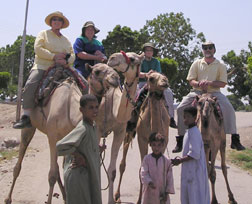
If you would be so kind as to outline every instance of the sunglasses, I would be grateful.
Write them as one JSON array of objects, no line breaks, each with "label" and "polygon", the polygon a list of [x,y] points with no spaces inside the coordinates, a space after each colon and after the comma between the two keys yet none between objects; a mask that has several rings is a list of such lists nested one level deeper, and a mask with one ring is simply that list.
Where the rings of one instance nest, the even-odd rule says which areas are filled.
[{"label": "sunglasses", "polygon": [[204,50],[212,50],[214,47],[214,45],[203,45],[202,48]]},{"label": "sunglasses", "polygon": [[63,19],[61,18],[52,18],[52,21],[58,21],[63,22]]}]

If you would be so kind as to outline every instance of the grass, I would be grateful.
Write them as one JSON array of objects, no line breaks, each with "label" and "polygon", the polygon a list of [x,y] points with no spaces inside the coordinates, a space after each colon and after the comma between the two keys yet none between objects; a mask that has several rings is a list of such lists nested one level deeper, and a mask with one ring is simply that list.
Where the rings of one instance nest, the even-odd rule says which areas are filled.
[{"label": "grass", "polygon": [[243,151],[230,150],[227,152],[228,160],[232,163],[241,168],[251,173],[252,175],[252,149],[247,149]]},{"label": "grass", "polygon": [[0,156],[1,154],[0,159],[0,163],[4,160],[10,160],[14,157],[17,157],[18,155],[18,149],[9,149],[1,151],[0,152]]}]

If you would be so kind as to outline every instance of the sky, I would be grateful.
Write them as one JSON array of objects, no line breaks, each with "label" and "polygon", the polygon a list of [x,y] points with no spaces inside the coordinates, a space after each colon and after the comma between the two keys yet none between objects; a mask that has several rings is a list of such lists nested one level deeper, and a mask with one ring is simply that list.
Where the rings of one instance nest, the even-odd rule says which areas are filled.
[{"label": "sky", "polygon": [[[106,38],[108,32],[113,30],[116,25],[127,26],[134,30],[138,31],[145,25],[147,20],[152,20],[160,14],[168,13],[172,12],[177,13],[182,12],[185,18],[189,18],[193,29],[198,33],[203,32],[207,40],[212,40],[215,44],[217,49],[216,56],[219,59],[229,51],[234,50],[238,55],[241,49],[248,50],[248,42],[252,40],[252,28],[251,24],[252,14],[252,0],[214,0],[210,1],[200,0],[126,0],[92,0],[87,1],[81,0],[29,0],[28,17],[26,30],[26,34],[36,36],[42,30],[49,29],[44,20],[47,15],[55,11],[61,11],[70,20],[70,26],[62,31],[63,35],[67,36],[71,43],[74,43],[75,39],[80,35],[82,26],[85,22],[90,20],[94,22],[96,26],[101,30],[97,35],[100,41]],[[1,35],[0,42],[0,47],[4,47],[8,44],[13,44],[18,35],[23,35],[26,4],[27,0],[5,0],[1,2],[0,23],[0,31]]]}]

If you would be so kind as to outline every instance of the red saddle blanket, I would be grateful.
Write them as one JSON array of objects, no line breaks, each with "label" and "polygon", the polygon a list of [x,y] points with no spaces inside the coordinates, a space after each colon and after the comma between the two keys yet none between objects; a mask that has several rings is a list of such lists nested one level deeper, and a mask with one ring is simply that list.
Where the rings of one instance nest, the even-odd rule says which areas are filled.
[{"label": "red saddle blanket", "polygon": [[35,100],[38,106],[46,106],[55,90],[60,84],[68,78],[72,78],[72,80],[75,80],[83,95],[84,94],[88,93],[88,84],[87,80],[78,74],[77,71],[70,67],[52,66],[54,67],[47,68],[49,69],[45,72],[43,77],[38,87]]}]

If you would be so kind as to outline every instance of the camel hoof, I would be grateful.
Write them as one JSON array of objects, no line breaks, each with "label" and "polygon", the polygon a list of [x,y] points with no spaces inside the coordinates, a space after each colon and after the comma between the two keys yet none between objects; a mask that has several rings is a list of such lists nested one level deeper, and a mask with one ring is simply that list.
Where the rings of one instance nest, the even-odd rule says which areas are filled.
[{"label": "camel hoof", "polygon": [[115,202],[121,202],[120,197],[120,193],[116,192],[118,193],[115,193]]},{"label": "camel hoof", "polygon": [[5,200],[5,204],[11,204],[12,202],[13,201],[9,198],[8,198],[6,199]]},{"label": "camel hoof", "polygon": [[238,204],[234,199],[233,200],[229,200],[228,203],[229,204]]}]

